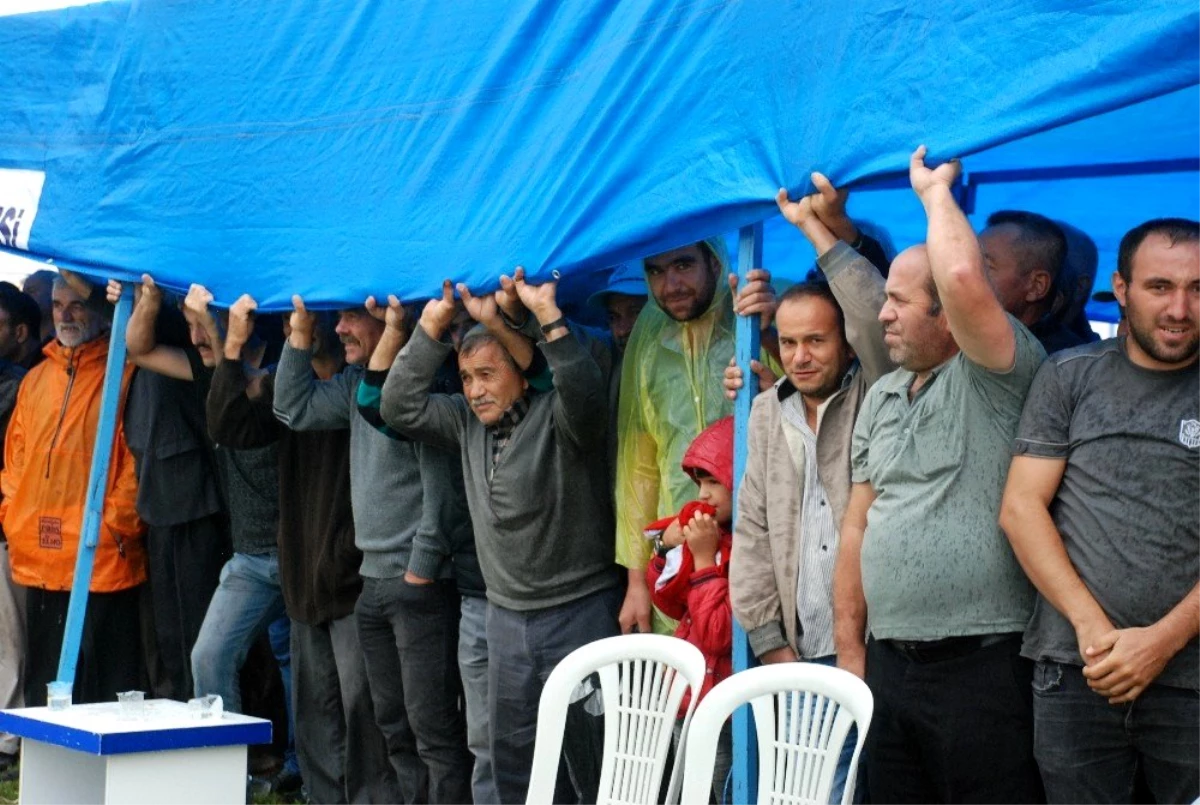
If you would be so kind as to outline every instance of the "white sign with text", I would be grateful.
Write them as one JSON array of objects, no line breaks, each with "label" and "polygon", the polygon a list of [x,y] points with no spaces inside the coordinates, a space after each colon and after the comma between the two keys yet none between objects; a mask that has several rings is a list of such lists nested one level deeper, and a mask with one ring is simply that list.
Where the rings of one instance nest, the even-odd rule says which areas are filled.
[{"label": "white sign with text", "polygon": [[29,234],[34,222],[45,178],[45,172],[30,170],[0,168],[0,246],[28,251]]}]

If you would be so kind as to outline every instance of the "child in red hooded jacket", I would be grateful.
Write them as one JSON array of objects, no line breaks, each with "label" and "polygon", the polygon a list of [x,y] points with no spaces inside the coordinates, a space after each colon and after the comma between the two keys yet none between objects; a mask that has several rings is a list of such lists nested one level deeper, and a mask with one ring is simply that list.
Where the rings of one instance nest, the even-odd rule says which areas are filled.
[{"label": "child in red hooded jacket", "polygon": [[[710,425],[692,442],[684,456],[681,467],[699,486],[697,499],[685,505],[678,516],[668,517],[646,526],[645,535],[655,541],[656,552],[645,573],[654,604],[666,615],[679,621],[675,636],[695,645],[706,658],[707,673],[699,695],[702,699],[711,687],[732,674],[732,615],[728,589],[728,574],[732,540],[731,527],[733,503],[733,417],[726,417]],[[731,761],[731,743],[728,723],[721,734],[714,778],[714,792],[719,802]],[[686,695],[681,706],[680,717],[685,713],[688,702]]]}]

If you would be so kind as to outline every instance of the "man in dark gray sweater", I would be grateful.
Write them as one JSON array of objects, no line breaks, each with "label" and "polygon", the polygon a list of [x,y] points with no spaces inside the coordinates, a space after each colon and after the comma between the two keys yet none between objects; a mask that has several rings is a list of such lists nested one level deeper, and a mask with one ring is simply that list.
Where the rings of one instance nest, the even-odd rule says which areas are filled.
[{"label": "man in dark gray sweater", "polygon": [[560,659],[587,642],[619,633],[616,618],[621,598],[613,568],[612,517],[606,458],[608,415],[607,377],[585,346],[570,331],[556,303],[555,284],[528,285],[519,271],[515,278],[517,294],[541,326],[544,340],[538,345],[555,377],[552,390],[533,393],[510,355],[493,333],[473,331],[463,341],[458,354],[463,394],[430,394],[428,386],[452,348],[441,340],[455,312],[452,286],[445,282],[442,297],[428,302],[408,344],[399,354],[382,390],[382,418],[394,429],[435,446],[460,450],[468,503],[488,597],[487,630],[492,761],[498,793],[503,803],[524,803],[533,754],[538,702],[545,679]]},{"label": "man in dark gray sweater", "polygon": [[350,486],[356,545],[362,552],[363,589],[354,610],[377,722],[384,735],[405,802],[471,802],[471,758],[467,750],[464,719],[458,705],[461,688],[457,663],[459,600],[452,559],[458,542],[469,537],[469,523],[455,499],[454,455],[411,441],[393,439],[358,414],[357,393],[367,363],[383,337],[384,325],[361,308],[340,311],[336,330],[345,347],[347,368],[327,380],[315,379],[310,368],[315,318],[295,296],[290,333],[279,364],[274,385],[274,412],[293,431],[350,429]]}]

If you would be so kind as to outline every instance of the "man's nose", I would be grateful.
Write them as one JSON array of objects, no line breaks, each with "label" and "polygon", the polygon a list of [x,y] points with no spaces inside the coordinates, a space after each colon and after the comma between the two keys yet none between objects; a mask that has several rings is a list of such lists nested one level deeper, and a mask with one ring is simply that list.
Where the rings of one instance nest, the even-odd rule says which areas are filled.
[{"label": "man's nose", "polygon": [[1182,321],[1189,318],[1189,291],[1185,288],[1178,288],[1171,295],[1168,301],[1166,312],[1173,320]]}]

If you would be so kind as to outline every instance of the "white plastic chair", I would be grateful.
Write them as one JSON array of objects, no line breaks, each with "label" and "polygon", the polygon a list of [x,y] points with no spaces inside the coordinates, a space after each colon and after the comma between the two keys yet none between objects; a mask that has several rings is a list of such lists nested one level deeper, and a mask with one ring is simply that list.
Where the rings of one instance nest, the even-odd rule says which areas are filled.
[{"label": "white plastic chair", "polygon": [[840,755],[852,725],[857,725],[857,739],[842,799],[844,805],[852,801],[856,770],[873,712],[873,697],[865,683],[851,673],[831,667],[801,661],[753,668],[735,674],[715,686],[701,702],[692,719],[686,748],[682,802],[688,803],[709,801],[718,739],[726,719],[741,705],[750,703],[757,734],[759,764],[758,803],[828,805]]},{"label": "white plastic chair", "polygon": [[[706,670],[705,658],[697,648],[679,638],[650,634],[634,634],[603,639],[580,647],[561,661],[550,674],[540,697],[534,758],[527,797],[529,805],[542,805],[552,803],[568,706],[573,691],[586,677],[598,672],[604,711],[604,746],[597,803],[653,804],[657,802],[668,749],[684,692],[692,691],[684,725],[684,737]],[[680,762],[675,764],[667,801],[673,801],[679,785]]]}]

